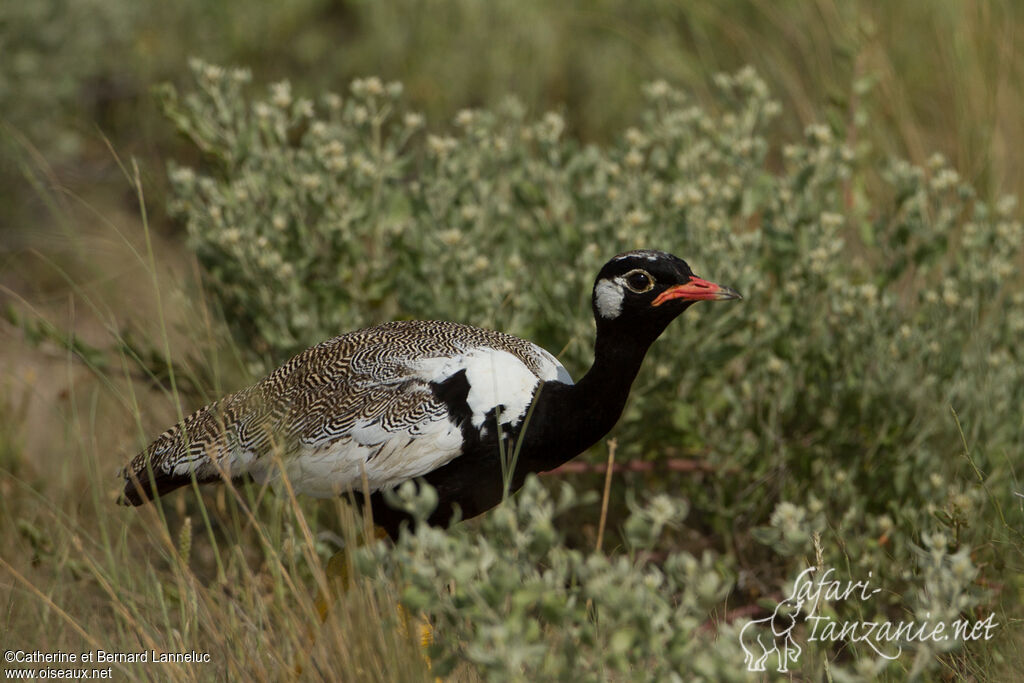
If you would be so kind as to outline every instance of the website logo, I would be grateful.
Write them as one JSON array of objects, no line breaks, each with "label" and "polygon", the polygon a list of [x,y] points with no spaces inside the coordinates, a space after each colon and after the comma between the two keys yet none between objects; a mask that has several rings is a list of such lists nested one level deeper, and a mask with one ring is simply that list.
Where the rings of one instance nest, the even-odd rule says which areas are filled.
[{"label": "website logo", "polygon": [[841,581],[834,578],[834,569],[830,568],[815,578],[818,568],[813,566],[802,571],[795,581],[790,595],[778,604],[772,615],[747,622],[739,633],[740,645],[744,651],[747,670],[751,672],[765,672],[772,658],[779,673],[786,673],[801,655],[802,649],[794,638],[794,629],[801,620],[807,624],[806,637],[807,642],[838,642],[864,644],[885,659],[894,660],[901,656],[905,644],[930,642],[987,640],[993,637],[993,631],[999,624],[994,621],[994,611],[981,621],[961,618],[948,622],[931,619],[931,614],[927,612],[924,619],[903,621],[842,621],[833,616],[818,615],[818,610],[823,600],[828,603],[857,600],[865,603],[883,590],[871,585],[871,571],[867,580]]}]

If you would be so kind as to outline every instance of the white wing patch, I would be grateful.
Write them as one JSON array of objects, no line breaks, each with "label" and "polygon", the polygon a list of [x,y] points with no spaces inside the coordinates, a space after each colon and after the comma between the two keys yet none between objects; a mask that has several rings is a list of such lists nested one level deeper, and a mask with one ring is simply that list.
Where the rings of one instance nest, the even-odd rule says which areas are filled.
[{"label": "white wing patch", "polygon": [[541,373],[540,377],[545,381],[557,381],[567,384],[574,384],[572,377],[563,365],[550,353],[546,350],[532,343],[531,345],[540,362],[541,368]]},{"label": "white wing patch", "polygon": [[[411,367],[424,381],[440,383],[460,372],[465,371],[469,389],[467,401],[472,414],[473,427],[482,428],[487,414],[497,406],[501,405],[500,423],[516,425],[525,413],[536,387],[540,380],[521,360],[509,352],[488,347],[477,347],[455,356],[450,357],[418,359]],[[553,374],[557,376],[557,370],[552,367]]]}]

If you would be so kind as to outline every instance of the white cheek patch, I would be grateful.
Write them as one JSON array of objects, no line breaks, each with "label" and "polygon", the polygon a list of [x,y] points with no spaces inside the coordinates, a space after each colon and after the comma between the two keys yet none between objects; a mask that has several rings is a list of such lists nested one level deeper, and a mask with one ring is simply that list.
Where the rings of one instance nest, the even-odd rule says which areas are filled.
[{"label": "white cheek patch", "polygon": [[603,279],[596,284],[594,291],[595,301],[598,312],[601,317],[607,319],[613,319],[619,316],[621,312],[624,296],[624,292],[620,283],[615,280],[607,279]]}]

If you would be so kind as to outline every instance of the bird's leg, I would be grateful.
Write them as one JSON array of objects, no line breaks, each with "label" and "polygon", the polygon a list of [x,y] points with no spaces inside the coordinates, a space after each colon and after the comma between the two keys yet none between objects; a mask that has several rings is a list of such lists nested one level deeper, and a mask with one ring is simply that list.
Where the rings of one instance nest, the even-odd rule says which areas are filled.
[{"label": "bird's leg", "polygon": [[[329,559],[325,569],[326,591],[319,590],[315,603],[321,623],[325,621],[330,610],[330,606],[335,595],[345,592],[349,587],[351,579],[349,567],[349,560],[347,548],[341,548]],[[373,540],[382,540],[388,537],[387,531],[378,526],[373,526],[370,533]],[[357,539],[357,547],[366,543],[365,537]]]},{"label": "bird's leg", "polygon": [[[331,605],[335,596],[348,590],[351,581],[348,552],[346,548],[341,548],[328,561],[325,571],[327,590],[318,592],[315,602],[320,621],[325,622]],[[426,648],[433,643],[433,631],[426,618],[421,617],[415,620],[416,634],[422,647]],[[400,620],[407,632],[412,632],[408,612],[399,604],[397,608]],[[388,538],[387,532],[379,526],[372,526],[372,533],[373,540],[382,540]],[[357,546],[365,543],[365,539],[360,538],[357,542]]]},{"label": "bird's leg", "polygon": [[339,592],[344,592],[349,587],[350,575],[348,564],[348,554],[346,548],[341,548],[329,559],[325,569],[326,587],[318,590],[315,605],[321,622],[326,621],[335,592],[335,588],[339,588]]},{"label": "bird's leg", "polygon": [[[351,580],[348,552],[346,548],[341,548],[329,559],[325,569],[326,591],[319,590],[314,603],[321,623],[326,621],[334,598],[348,590]],[[409,635],[415,634],[422,648],[425,649],[433,643],[433,631],[428,620],[422,616],[411,623],[407,611],[399,603],[397,610],[401,624]],[[373,526],[371,533],[373,540],[382,540],[389,537],[386,531],[378,526]],[[367,541],[362,537],[357,540],[356,547],[362,545]],[[431,664],[430,659],[424,655],[429,668]],[[303,668],[297,665],[296,670],[300,674]],[[411,629],[416,627],[416,633]]]},{"label": "bird's leg", "polygon": [[[416,635],[422,648],[426,650],[433,642],[433,630],[429,622],[426,617],[422,616],[415,620]],[[400,620],[407,633],[413,635],[408,614],[400,603],[397,607]],[[428,667],[431,661],[427,658]]]},{"label": "bird's leg", "polygon": [[[325,623],[332,604],[336,596],[348,590],[351,582],[349,563],[348,549],[343,547],[330,557],[325,568],[325,586],[317,591],[317,595],[314,602],[320,622]],[[387,533],[380,527],[374,525],[369,533],[375,541],[387,538]],[[311,626],[307,633],[310,651],[317,636],[315,630]],[[296,676],[302,675],[304,668],[304,664],[301,659],[294,664],[294,671]],[[356,540],[355,547],[365,544],[365,536],[359,536]]]}]

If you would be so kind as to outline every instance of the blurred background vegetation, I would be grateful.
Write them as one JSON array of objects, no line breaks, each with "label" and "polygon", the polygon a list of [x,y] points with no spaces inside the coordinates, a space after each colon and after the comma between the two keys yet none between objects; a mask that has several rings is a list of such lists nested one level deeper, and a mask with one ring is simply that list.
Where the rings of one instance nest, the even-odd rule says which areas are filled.
[{"label": "blurred background vegetation", "polygon": [[[445,317],[516,332],[559,353],[577,376],[589,359],[589,283],[603,259],[638,242],[688,257],[700,273],[754,295],[740,310],[695,312],[677,338],[705,335],[724,341],[721,352],[680,357],[656,348],[620,430],[620,457],[658,462],[686,457],[697,472],[625,476],[617,483],[611,524],[626,518],[626,491],[667,490],[691,501],[685,527],[652,553],[690,552],[721,578],[702,599],[680,598],[678,614],[706,614],[678,631],[697,643],[706,620],[731,626],[730,611],[779,594],[800,564],[814,563],[813,533],[825,534],[825,561],[845,564],[852,580],[871,568],[906,598],[876,608],[895,619],[955,597],[965,610],[996,608],[1009,625],[1019,621],[1021,406],[1020,211],[1012,197],[1024,195],[1024,7],[1012,1],[922,3],[738,0],[712,3],[371,0],[265,2],[42,0],[0,3],[0,369],[0,552],[45,598],[5,575],[4,604],[32,647],[78,637],[71,622],[117,634],[124,647],[175,628],[184,650],[192,635],[233,628],[223,596],[200,593],[197,627],[180,597],[181,620],[144,621],[149,590],[172,573],[181,592],[201,590],[180,578],[189,561],[202,577],[229,575],[213,541],[153,543],[136,520],[111,509],[114,469],[151,436],[202,402],[247,383],[297,349],[353,327],[392,317]],[[1021,667],[1020,631],[1007,626],[997,647],[945,656],[934,676],[992,676]],[[208,536],[242,545],[242,564],[270,550],[215,518]],[[594,509],[574,517],[571,546],[593,544]],[[170,534],[203,513],[181,495],[171,511]],[[530,263],[565,276],[553,281],[530,275]],[[338,528],[331,515],[305,508],[327,530]],[[222,495],[211,514],[235,521]],[[75,550],[73,539],[95,535],[95,549]],[[935,566],[910,570],[925,547]],[[854,658],[867,673],[876,663],[860,649]],[[444,595],[416,609],[450,609]],[[581,488],[600,487],[600,476],[575,478]],[[451,642],[474,643],[467,623]],[[821,661],[850,658],[824,648]],[[78,621],[56,617],[54,603]],[[704,674],[735,656],[727,651]]]}]

